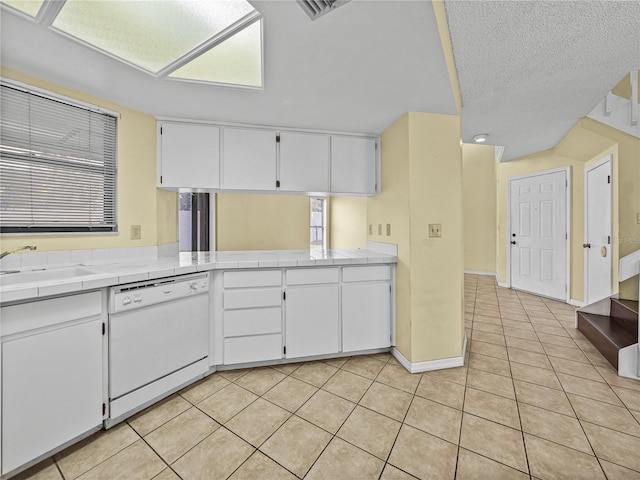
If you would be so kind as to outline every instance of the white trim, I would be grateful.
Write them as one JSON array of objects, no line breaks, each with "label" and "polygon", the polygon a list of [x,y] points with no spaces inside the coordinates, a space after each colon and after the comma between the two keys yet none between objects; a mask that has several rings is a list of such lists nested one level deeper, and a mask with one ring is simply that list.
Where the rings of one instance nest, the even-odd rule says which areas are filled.
[{"label": "white trim", "polygon": [[479,271],[468,270],[464,270],[464,274],[480,275],[485,276],[492,276],[496,278],[497,280],[497,273],[493,272]]},{"label": "white trim", "polygon": [[[511,250],[510,243],[511,239],[510,235],[511,229],[511,182],[514,180],[519,180],[532,177],[562,172],[565,174],[566,185],[565,188],[565,225],[566,238],[565,249],[566,260],[565,285],[565,302],[570,302],[571,282],[571,186],[571,166],[567,166],[558,168],[509,177],[507,185],[507,272],[508,278],[506,284],[498,284],[507,288],[511,288],[512,283],[511,278],[512,274],[511,269]],[[534,294],[541,295],[536,292],[529,292]]]},{"label": "white trim", "polygon": [[498,280],[497,284],[499,287],[506,288],[510,288],[510,287],[509,283],[503,282],[499,282]]},{"label": "white trim", "polygon": [[[611,238],[610,249],[613,256],[613,166],[613,155],[609,154],[600,160],[586,167],[584,171],[583,186],[584,192],[583,223],[584,227],[583,234],[583,241],[587,240],[588,227],[587,220],[588,210],[587,212],[588,200],[588,186],[587,177],[590,172],[609,163],[609,173],[611,177],[610,189],[611,199],[611,204],[609,232]],[[586,305],[590,300],[588,297],[588,252],[586,248],[583,248],[583,266],[584,274],[583,281],[584,285],[583,296]],[[614,289],[613,266],[613,257],[611,260],[611,271],[609,272],[611,283],[611,290],[608,295],[612,294]]]},{"label": "white trim", "polygon": [[405,369],[411,373],[418,373],[428,371],[438,370],[463,366],[467,347],[467,338],[465,334],[461,356],[456,357],[412,363],[395,347],[391,347],[391,353]]},{"label": "white trim", "polygon": [[586,304],[586,303],[582,301],[573,299],[569,299],[567,303],[570,305],[575,306],[581,308],[587,305]]}]

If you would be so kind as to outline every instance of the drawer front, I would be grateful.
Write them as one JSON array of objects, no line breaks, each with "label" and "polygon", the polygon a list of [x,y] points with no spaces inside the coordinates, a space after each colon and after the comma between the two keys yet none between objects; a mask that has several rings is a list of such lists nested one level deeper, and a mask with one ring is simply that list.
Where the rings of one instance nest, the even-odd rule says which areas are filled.
[{"label": "drawer front", "polygon": [[102,315],[102,293],[97,291],[80,294],[4,307],[1,308],[2,324],[2,337],[17,333],[40,328],[52,326],[71,321]]},{"label": "drawer front", "polygon": [[391,279],[391,267],[384,265],[377,265],[375,266],[349,267],[343,267],[343,282],[381,281],[387,281]]},{"label": "drawer front", "polygon": [[282,338],[281,334],[265,335],[228,338],[224,340],[224,364],[227,365],[263,361],[281,359],[283,355]]},{"label": "drawer front", "polygon": [[286,271],[286,281],[287,285],[305,285],[316,284],[339,283],[339,268],[313,268],[311,269],[291,269]]},{"label": "drawer front", "polygon": [[276,333],[282,332],[282,311],[280,307],[271,307],[269,308],[263,308],[244,310],[232,310],[224,312],[224,337],[230,337]]},{"label": "drawer front", "polygon": [[224,288],[263,287],[276,286],[280,286],[282,282],[282,272],[279,270],[262,270],[260,271],[228,271],[223,273],[223,284]]},{"label": "drawer front", "polygon": [[224,292],[224,309],[227,310],[235,308],[275,307],[282,307],[282,290],[279,288],[263,288],[258,290],[231,290]]}]

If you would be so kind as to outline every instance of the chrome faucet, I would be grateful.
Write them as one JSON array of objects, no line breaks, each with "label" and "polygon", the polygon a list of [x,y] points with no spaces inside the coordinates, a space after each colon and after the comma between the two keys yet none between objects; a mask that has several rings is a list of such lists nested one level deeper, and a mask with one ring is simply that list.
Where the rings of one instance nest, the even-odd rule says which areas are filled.
[{"label": "chrome faucet", "polygon": [[29,250],[33,251],[37,249],[37,246],[28,245],[20,247],[0,253],[0,259],[1,259],[11,254],[19,252],[25,250]]}]

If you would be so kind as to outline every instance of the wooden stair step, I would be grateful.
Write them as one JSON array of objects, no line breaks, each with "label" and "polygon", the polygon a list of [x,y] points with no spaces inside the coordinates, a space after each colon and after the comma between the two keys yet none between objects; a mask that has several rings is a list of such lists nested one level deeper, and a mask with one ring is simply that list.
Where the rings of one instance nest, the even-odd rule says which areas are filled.
[{"label": "wooden stair step", "polygon": [[630,326],[627,320],[614,317],[593,314],[582,312],[578,312],[578,330],[582,332],[585,336],[607,359],[617,370],[618,366],[618,351],[623,348],[638,342],[638,338],[637,319],[635,323],[635,332]]}]

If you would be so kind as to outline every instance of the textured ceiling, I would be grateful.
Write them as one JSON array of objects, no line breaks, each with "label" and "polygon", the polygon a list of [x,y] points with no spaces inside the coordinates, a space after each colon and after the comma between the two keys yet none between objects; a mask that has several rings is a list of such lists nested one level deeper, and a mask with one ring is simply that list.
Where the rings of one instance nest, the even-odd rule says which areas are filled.
[{"label": "textured ceiling", "polygon": [[445,0],[445,4],[463,104],[463,141],[470,142],[475,134],[488,132],[490,144],[506,146],[503,159],[507,160],[554,147],[580,117],[585,116],[629,71],[640,67],[640,2],[636,1],[474,1]]},{"label": "textured ceiling", "polygon": [[313,22],[295,1],[255,1],[251,3],[265,16],[265,87],[263,91],[250,90],[156,79],[40,26],[12,14],[2,13],[2,65],[158,116],[164,116],[364,133],[380,133],[405,111],[422,111],[453,114],[457,112],[432,7],[428,1],[365,1],[353,0]]}]

